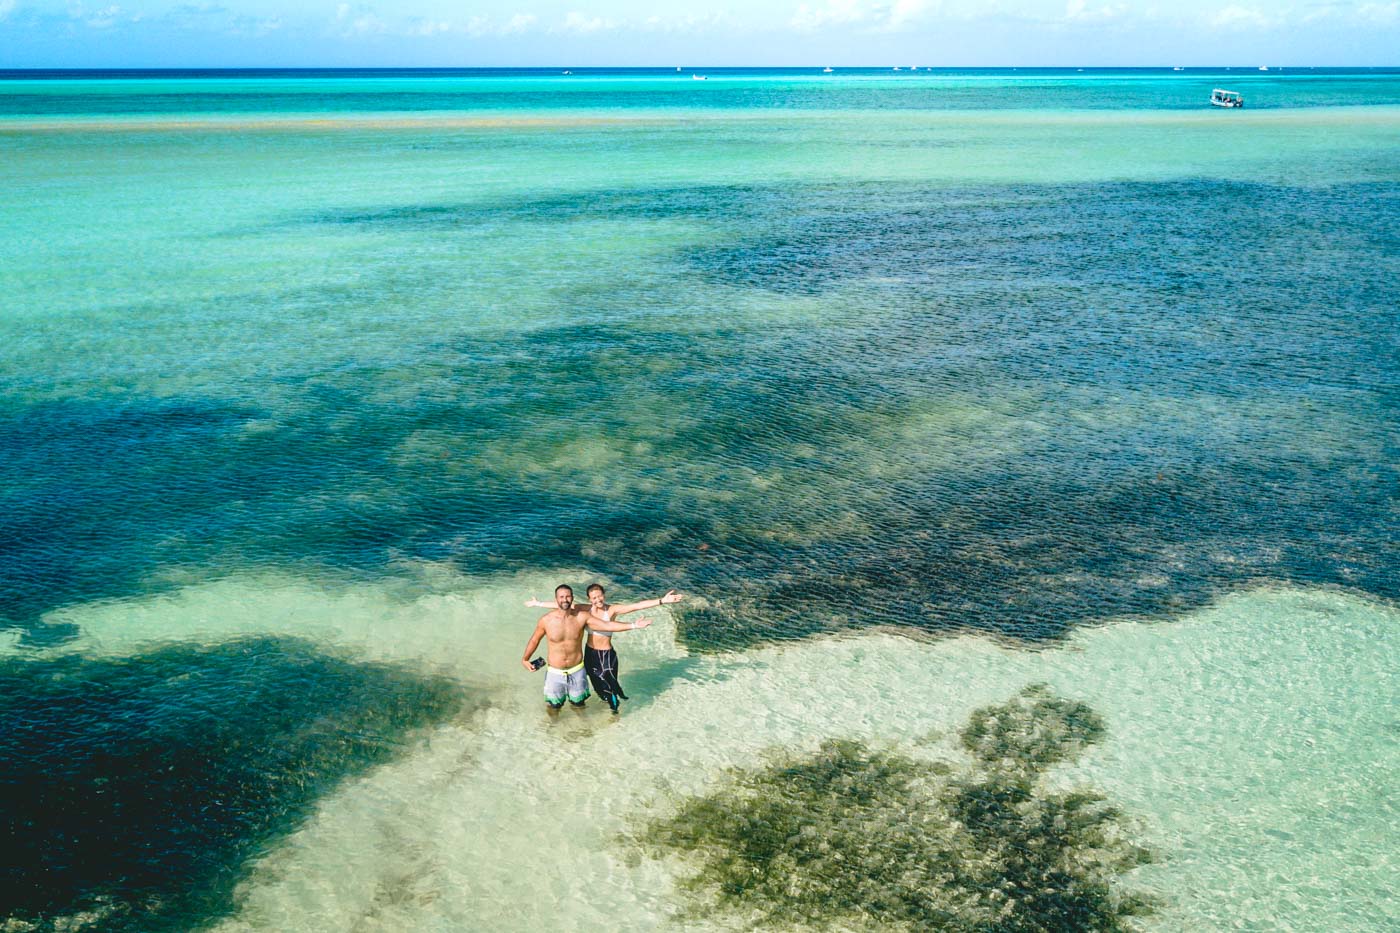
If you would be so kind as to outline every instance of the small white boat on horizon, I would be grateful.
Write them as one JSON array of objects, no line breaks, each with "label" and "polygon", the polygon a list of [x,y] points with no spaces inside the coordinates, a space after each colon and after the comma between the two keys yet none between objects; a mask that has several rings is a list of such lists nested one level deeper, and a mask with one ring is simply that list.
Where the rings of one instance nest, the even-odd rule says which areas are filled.
[{"label": "small white boat on horizon", "polygon": [[1260,71],[1270,71],[1269,66],[1265,65],[1263,65],[1258,67],[1259,72]]},{"label": "small white boat on horizon", "polygon": [[1212,90],[1210,102],[1213,106],[1225,108],[1242,108],[1244,104],[1243,97],[1239,92],[1216,88]]},{"label": "small white boat on horizon", "polygon": [[691,76],[693,80],[707,80],[707,76],[699,74],[692,74]]},{"label": "small white boat on horizon", "polygon": [[832,73],[833,69],[829,66],[828,66],[823,69],[823,73]]}]

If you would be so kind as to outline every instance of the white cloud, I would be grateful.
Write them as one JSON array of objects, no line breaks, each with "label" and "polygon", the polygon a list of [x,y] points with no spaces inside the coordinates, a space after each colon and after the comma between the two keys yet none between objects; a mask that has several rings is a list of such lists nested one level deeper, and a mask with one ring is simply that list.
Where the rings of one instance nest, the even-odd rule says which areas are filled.
[{"label": "white cloud", "polygon": [[486,15],[474,15],[460,27],[453,27],[449,22],[447,31],[459,31],[473,38],[519,35],[531,31],[538,22],[537,16],[530,14],[516,14],[504,22],[497,21]]},{"label": "white cloud", "polygon": [[1340,14],[1349,13],[1349,8],[1336,3],[1313,4],[1306,8],[1299,21],[1304,24],[1309,24],[1335,18]]},{"label": "white cloud", "polygon": [[1275,25],[1275,19],[1255,8],[1232,5],[1220,9],[1211,16],[1209,21],[1212,26],[1237,28],[1242,27],[1269,28]]},{"label": "white cloud", "polygon": [[427,37],[450,31],[452,27],[450,22],[419,17],[411,21],[409,28],[410,34]]},{"label": "white cloud", "polygon": [[1385,37],[1400,27],[1400,0],[1218,0],[1218,5],[1169,5],[1163,0],[785,0],[766,11],[751,3],[726,8],[702,4],[654,6],[656,13],[622,5],[621,0],[549,8],[538,16],[527,12],[476,13],[415,3],[391,6],[379,0],[334,0],[317,21],[248,10],[248,4],[224,0],[167,0],[163,11],[134,15],[123,0],[0,0],[0,19],[9,33],[17,23],[68,22],[105,33],[104,42],[119,32],[134,34],[135,24],[181,32],[249,37],[291,33],[352,41],[391,36],[419,40],[425,46],[450,37],[510,40],[528,36],[580,43],[608,35],[631,34],[644,44],[664,36],[701,38],[708,44],[731,37],[752,39],[774,29],[801,34],[839,40],[853,48],[886,48],[894,34],[914,36],[938,23],[966,32],[972,22],[987,23],[987,35],[1051,35],[1061,42],[1103,31],[1161,30],[1165,33],[1290,33],[1349,34]]},{"label": "white cloud", "polygon": [[1386,26],[1400,23],[1400,2],[1375,2],[1349,3],[1331,2],[1309,6],[1298,21],[1303,24],[1330,21],[1366,26]]},{"label": "white cloud", "polygon": [[821,7],[803,3],[798,6],[790,21],[790,26],[799,31],[808,32],[839,26],[857,26],[874,31],[898,31],[916,23],[939,9],[939,0],[892,0],[888,2],[868,2],[864,0],[827,0]]},{"label": "white cloud", "polygon": [[1065,11],[1065,19],[1070,22],[1077,23],[1085,23],[1108,22],[1118,19],[1128,12],[1127,4],[1105,4],[1091,8],[1085,0],[1067,0]]},{"label": "white cloud", "polygon": [[657,15],[649,16],[638,25],[639,29],[650,32],[659,32],[677,34],[687,34],[727,28],[733,29],[735,25],[725,12],[711,12],[702,15],[690,14],[679,17],[669,17]]},{"label": "white cloud", "polygon": [[871,14],[862,0],[827,0],[825,7],[815,8],[805,3],[799,5],[791,21],[793,27],[803,31],[812,31],[832,25],[844,25],[866,22]]},{"label": "white cloud", "polygon": [[347,3],[342,3],[337,6],[335,22],[338,28],[338,34],[344,37],[364,36],[381,34],[387,31],[387,26],[376,14],[372,7],[361,5],[353,7]]},{"label": "white cloud", "polygon": [[204,27],[208,24],[230,19],[231,13],[227,7],[210,3],[191,3],[173,7],[160,16],[160,21],[186,27]]},{"label": "white cloud", "polygon": [[110,5],[87,16],[84,21],[88,26],[98,29],[106,29],[115,24],[122,14],[122,8],[117,5]]},{"label": "white cloud", "polygon": [[582,34],[592,33],[612,28],[616,25],[612,22],[596,16],[592,16],[576,11],[570,11],[558,27],[558,31]]},{"label": "white cloud", "polygon": [[889,7],[886,26],[891,29],[897,29],[922,18],[937,10],[939,4],[925,0],[895,0]]},{"label": "white cloud", "polygon": [[[165,28],[192,32],[213,33],[237,37],[263,37],[283,28],[283,22],[280,16],[256,16],[238,13],[224,5],[210,2],[181,4],[155,16],[135,15],[130,18],[131,22],[149,21]],[[350,8],[346,5],[347,15]]]},{"label": "white cloud", "polygon": [[1400,21],[1400,2],[1393,2],[1389,3],[1366,3],[1357,8],[1357,16],[1364,21],[1384,25],[1394,24]]}]

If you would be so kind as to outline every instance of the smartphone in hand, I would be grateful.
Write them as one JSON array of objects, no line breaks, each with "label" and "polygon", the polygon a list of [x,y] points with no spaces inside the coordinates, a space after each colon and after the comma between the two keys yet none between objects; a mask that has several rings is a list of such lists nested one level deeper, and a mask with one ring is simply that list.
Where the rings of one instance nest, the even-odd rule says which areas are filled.
[{"label": "smartphone in hand", "polygon": [[543,658],[535,658],[530,662],[532,670],[538,670],[544,666],[546,662]]}]

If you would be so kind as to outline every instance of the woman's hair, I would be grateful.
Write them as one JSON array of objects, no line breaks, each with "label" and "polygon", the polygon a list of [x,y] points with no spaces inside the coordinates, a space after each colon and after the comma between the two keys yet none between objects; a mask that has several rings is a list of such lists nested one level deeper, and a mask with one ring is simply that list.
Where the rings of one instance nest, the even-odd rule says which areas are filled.
[{"label": "woman's hair", "polygon": [[600,584],[595,582],[589,585],[586,589],[586,593],[591,596],[592,592],[596,589],[600,592],[605,592],[604,587]]}]

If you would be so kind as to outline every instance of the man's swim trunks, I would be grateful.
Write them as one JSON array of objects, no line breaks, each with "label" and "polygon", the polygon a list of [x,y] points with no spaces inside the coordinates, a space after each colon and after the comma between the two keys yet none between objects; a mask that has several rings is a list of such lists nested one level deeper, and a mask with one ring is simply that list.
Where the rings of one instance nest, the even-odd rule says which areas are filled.
[{"label": "man's swim trunks", "polygon": [[616,712],[618,708],[620,699],[628,699],[618,680],[618,658],[615,650],[611,648],[600,650],[585,645],[584,656],[584,665],[595,692]]},{"label": "man's swim trunks", "polygon": [[550,666],[547,670],[544,686],[544,696],[547,703],[554,708],[562,707],[566,696],[574,705],[582,705],[590,695],[583,662],[568,669],[560,669]]}]

